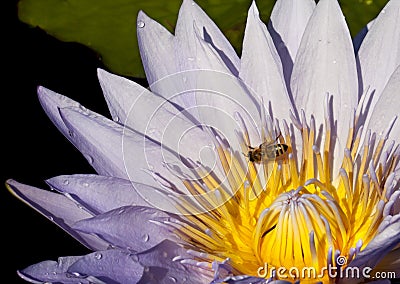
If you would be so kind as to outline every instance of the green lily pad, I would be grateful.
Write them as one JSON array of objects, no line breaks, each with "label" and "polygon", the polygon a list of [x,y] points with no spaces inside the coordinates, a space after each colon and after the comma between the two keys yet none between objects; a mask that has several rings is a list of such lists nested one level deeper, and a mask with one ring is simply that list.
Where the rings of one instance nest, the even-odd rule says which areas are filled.
[{"label": "green lily pad", "polygon": [[[101,56],[103,62],[112,72],[122,75],[137,77],[145,77],[139,54],[136,36],[136,17],[139,10],[143,10],[151,17],[155,19],[171,31],[173,31],[181,2],[177,0],[162,1],[154,0],[23,0],[18,3],[18,11],[20,20],[30,25],[39,27],[60,40],[68,42],[78,42],[91,48]],[[239,53],[241,48],[247,12],[252,0],[198,0],[197,2],[218,25]],[[350,25],[351,32],[354,35],[375,16],[387,1],[383,0],[345,0],[342,5],[345,14]],[[268,20],[274,1],[263,1],[257,2],[263,20]]]}]

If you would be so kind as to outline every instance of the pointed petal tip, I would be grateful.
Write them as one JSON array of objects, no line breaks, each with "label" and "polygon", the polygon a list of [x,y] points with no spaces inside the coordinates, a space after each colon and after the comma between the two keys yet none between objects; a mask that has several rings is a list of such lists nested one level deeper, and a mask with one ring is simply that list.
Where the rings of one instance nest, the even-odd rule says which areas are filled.
[{"label": "pointed petal tip", "polygon": [[138,13],[137,18],[137,22],[149,19],[150,18],[143,10],[139,10]]},{"label": "pointed petal tip", "polygon": [[10,193],[14,195],[15,195],[15,193],[12,187],[14,185],[15,187],[15,183],[18,183],[15,180],[11,179],[7,179],[5,182],[5,186]]},{"label": "pointed petal tip", "polygon": [[97,70],[97,76],[99,77],[105,74],[106,74],[110,73],[105,70],[101,68],[97,68],[96,72]]},{"label": "pointed petal tip", "polygon": [[44,99],[47,96],[51,93],[54,92],[49,89],[43,86],[39,85],[38,87],[37,85],[37,94],[40,100]]},{"label": "pointed petal tip", "polygon": [[116,75],[112,73],[100,68],[97,68],[97,76],[100,83],[101,85],[102,83],[102,82],[113,76],[114,76]]},{"label": "pointed petal tip", "polygon": [[249,12],[250,15],[250,11],[253,15],[257,15],[258,17],[259,13],[259,12],[256,2],[253,0],[248,12]]},{"label": "pointed petal tip", "polygon": [[43,89],[47,89],[46,88],[40,85],[38,85],[37,88],[37,93],[40,93],[44,91]]},{"label": "pointed petal tip", "polygon": [[21,199],[20,195],[18,193],[18,186],[24,186],[24,185],[13,179],[7,179],[5,183],[5,185],[8,191],[15,197],[19,199]]},{"label": "pointed petal tip", "polygon": [[195,1],[191,0],[183,0],[181,5],[180,8],[180,14],[183,11],[189,11],[194,8],[201,9]]},{"label": "pointed petal tip", "polygon": [[35,280],[37,279],[32,278],[25,274],[20,270],[17,270],[16,272],[17,274],[21,279],[34,284],[41,284],[44,282],[40,281]]}]

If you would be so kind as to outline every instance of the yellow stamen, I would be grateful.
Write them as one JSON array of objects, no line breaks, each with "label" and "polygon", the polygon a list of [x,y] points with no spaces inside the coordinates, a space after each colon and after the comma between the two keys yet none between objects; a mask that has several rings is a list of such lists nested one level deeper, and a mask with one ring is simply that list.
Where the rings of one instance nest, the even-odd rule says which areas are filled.
[{"label": "yellow stamen", "polygon": [[[295,266],[300,272],[302,268],[315,269],[317,274],[328,265],[338,266],[335,257],[344,256],[350,260],[376,236],[379,226],[385,215],[384,209],[393,191],[393,170],[399,163],[399,150],[385,147],[387,134],[374,146],[375,135],[368,133],[362,149],[358,149],[361,137],[361,127],[357,127],[351,123],[341,168],[336,179],[332,180],[332,131],[330,127],[331,118],[327,115],[325,124],[326,128],[321,155],[316,142],[316,127],[313,118],[308,126],[303,112],[301,122],[293,122],[300,128],[302,144],[299,168],[293,150],[294,145],[287,123],[283,122],[285,134],[276,143],[285,143],[289,150],[275,160],[267,161],[258,166],[249,161],[244,165],[242,157],[215,138],[215,144],[224,178],[208,173],[202,165],[197,168],[198,181],[183,180],[183,184],[194,197],[196,204],[191,204],[190,199],[182,199],[178,208],[185,214],[186,222],[173,225],[183,244],[195,247],[204,253],[198,259],[201,263],[219,261],[230,265],[234,274],[252,275],[258,277],[257,270],[266,265],[288,269]],[[283,279],[292,281],[301,280],[316,282],[334,283],[326,273],[316,280],[302,276],[290,277]],[[243,151],[248,150],[249,137],[246,128],[238,132]],[[208,210],[194,216],[188,214],[198,205]],[[271,126],[263,131],[263,137],[274,137]],[[228,180],[224,185],[219,184],[222,179]],[[264,119],[269,126],[273,123]],[[356,116],[354,124],[359,120]]]}]

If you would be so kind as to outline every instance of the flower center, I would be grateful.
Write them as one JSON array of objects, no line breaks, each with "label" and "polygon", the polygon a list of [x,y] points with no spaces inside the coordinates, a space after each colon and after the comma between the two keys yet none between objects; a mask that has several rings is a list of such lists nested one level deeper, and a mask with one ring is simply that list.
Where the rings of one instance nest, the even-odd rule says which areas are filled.
[{"label": "flower center", "polygon": [[[186,245],[192,245],[203,252],[195,256],[197,261],[211,264],[214,261],[230,264],[233,276],[244,274],[260,277],[260,267],[283,268],[287,271],[295,267],[297,271],[313,268],[315,275],[286,275],[285,280],[294,280],[309,278],[329,283],[333,280],[322,269],[329,266],[338,267],[351,261],[359,251],[363,249],[379,231],[382,220],[391,211],[390,196],[393,191],[393,171],[399,160],[399,151],[393,151],[393,145],[382,154],[387,137],[377,140],[375,135],[367,135],[362,151],[358,152],[361,133],[355,133],[352,126],[349,131],[349,137],[344,153],[344,158],[336,180],[332,180],[331,133],[327,126],[322,155],[316,144],[316,133],[313,118],[308,126],[303,116],[302,122],[296,122],[300,129],[302,144],[300,151],[302,155],[298,168],[293,150],[292,139],[288,126],[284,120],[284,136],[269,145],[287,145],[288,151],[271,160],[266,159],[259,164],[249,160],[244,165],[242,153],[234,152],[217,138],[215,142],[220,162],[228,182],[224,185],[216,176],[209,174],[198,180],[183,180],[184,185],[193,194],[196,205],[187,201],[181,202],[180,209],[189,222],[177,227],[177,233]],[[249,140],[245,129],[241,132],[242,138],[243,153],[248,152]],[[196,206],[208,209],[206,213],[191,215],[191,210]],[[271,270],[261,276],[269,277],[274,276]],[[337,261],[339,256],[346,259],[345,263]]]}]

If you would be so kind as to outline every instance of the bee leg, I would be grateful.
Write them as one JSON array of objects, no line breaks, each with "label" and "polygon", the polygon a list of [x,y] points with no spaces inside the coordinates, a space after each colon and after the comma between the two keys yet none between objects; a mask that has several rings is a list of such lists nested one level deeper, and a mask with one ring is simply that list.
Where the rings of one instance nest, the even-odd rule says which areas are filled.
[{"label": "bee leg", "polygon": [[248,146],[249,149],[254,150],[255,148],[251,146]]}]

